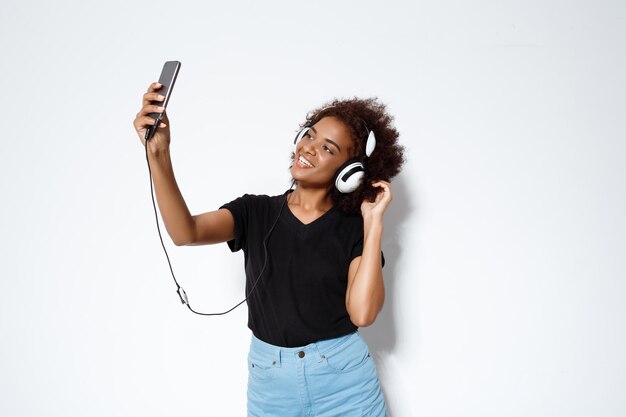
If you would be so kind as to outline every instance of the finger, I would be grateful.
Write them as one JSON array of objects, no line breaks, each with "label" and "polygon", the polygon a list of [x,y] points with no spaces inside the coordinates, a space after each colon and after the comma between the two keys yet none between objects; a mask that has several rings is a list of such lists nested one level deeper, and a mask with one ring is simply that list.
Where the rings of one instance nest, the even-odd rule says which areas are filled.
[{"label": "finger", "polygon": [[155,119],[149,116],[144,116],[139,119],[139,126],[144,127],[149,126],[153,126],[155,122]]},{"label": "finger", "polygon": [[[139,123],[135,125],[135,127],[137,131],[141,131],[142,129],[146,129],[154,125],[154,121],[155,120],[148,116],[147,117],[139,119]],[[167,126],[167,124],[163,122],[159,122],[158,128],[163,128]]]},{"label": "finger", "polygon": [[[149,89],[148,87],[147,93],[151,93],[161,88],[162,86],[163,85],[157,82],[153,82],[155,83],[150,84]],[[150,101],[146,99],[144,94],[144,97],[142,105],[151,104],[148,102]]]},{"label": "finger", "polygon": [[140,115],[146,115],[149,113],[162,113],[166,110],[165,109],[157,105],[153,105],[149,104],[143,107],[140,112]]},{"label": "finger", "polygon": [[159,102],[163,101],[165,97],[161,94],[157,92],[148,92],[143,95],[143,105],[150,104],[155,101]]},{"label": "finger", "polygon": [[381,189],[383,190],[378,192],[377,197],[383,198],[387,200],[391,201],[392,197],[392,195],[390,187],[386,182],[382,181],[380,182],[376,182],[378,188],[383,188]]}]

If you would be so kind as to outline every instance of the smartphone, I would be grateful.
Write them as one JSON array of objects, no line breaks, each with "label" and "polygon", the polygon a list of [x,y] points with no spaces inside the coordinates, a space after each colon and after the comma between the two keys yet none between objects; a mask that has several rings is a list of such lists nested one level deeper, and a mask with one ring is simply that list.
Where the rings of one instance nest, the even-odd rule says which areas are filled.
[{"label": "smartphone", "polygon": [[[166,98],[162,101],[151,101],[151,104],[158,105],[166,109],[181,65],[181,61],[166,61],[163,67],[158,81],[162,86],[158,90],[154,91],[164,96]],[[156,120],[155,121],[154,125],[146,131],[146,140],[150,139],[160,122],[162,117],[162,113],[151,112],[147,114]]]}]

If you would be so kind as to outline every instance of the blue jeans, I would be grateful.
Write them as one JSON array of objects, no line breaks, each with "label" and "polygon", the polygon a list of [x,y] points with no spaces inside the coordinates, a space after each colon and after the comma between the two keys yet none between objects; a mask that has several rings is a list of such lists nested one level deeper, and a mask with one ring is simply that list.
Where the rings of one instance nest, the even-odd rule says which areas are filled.
[{"label": "blue jeans", "polygon": [[347,335],[337,338],[324,340],[301,347],[286,348],[269,344],[260,340],[253,335],[248,356],[248,384],[247,395],[248,417],[274,416],[279,417],[317,417],[348,416],[389,417],[378,378],[374,361],[370,355],[367,345],[358,331]]}]

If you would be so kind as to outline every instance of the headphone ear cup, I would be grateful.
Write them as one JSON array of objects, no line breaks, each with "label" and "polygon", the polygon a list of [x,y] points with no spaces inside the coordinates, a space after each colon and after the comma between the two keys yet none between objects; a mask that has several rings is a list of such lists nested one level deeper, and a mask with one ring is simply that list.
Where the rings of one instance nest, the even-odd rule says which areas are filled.
[{"label": "headphone ear cup", "polygon": [[297,145],[297,144],[306,133],[309,129],[311,127],[306,126],[305,127],[301,129],[295,137],[294,139],[293,146],[293,150],[294,154],[296,153]]},{"label": "headphone ear cup", "polygon": [[337,170],[333,179],[334,184],[338,191],[342,193],[350,193],[357,189],[361,182],[364,175],[364,165],[359,161],[354,159],[346,162]]},{"label": "headphone ear cup", "polygon": [[372,153],[376,146],[376,140],[375,136],[374,131],[369,131],[369,132],[366,144],[366,156],[369,157]]}]

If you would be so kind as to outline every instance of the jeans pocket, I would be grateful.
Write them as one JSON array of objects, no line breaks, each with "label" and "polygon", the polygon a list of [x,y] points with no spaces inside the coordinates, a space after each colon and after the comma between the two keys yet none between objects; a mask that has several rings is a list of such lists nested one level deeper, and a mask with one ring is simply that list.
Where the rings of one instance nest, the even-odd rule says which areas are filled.
[{"label": "jeans pocket", "polygon": [[274,374],[276,366],[275,365],[275,361],[270,358],[257,357],[253,355],[248,355],[248,368],[249,374],[253,379],[258,380],[267,380],[272,378]]},{"label": "jeans pocket", "polygon": [[360,335],[356,335],[353,340],[348,343],[343,345],[339,348],[326,353],[322,353],[322,357],[325,362],[327,367],[333,371],[339,373],[343,373],[352,371],[358,369],[367,363],[371,358],[367,345]]}]

